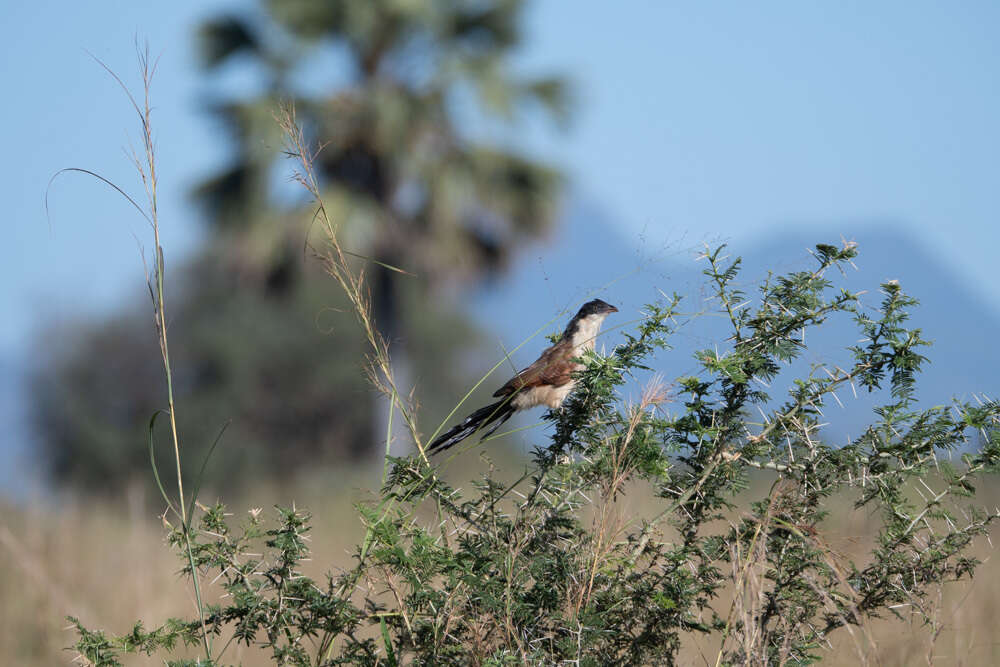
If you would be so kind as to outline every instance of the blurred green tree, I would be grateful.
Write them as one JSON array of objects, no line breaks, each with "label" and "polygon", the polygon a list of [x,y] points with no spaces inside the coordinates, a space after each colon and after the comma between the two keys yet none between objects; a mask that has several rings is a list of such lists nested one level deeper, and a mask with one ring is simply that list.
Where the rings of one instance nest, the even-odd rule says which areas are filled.
[{"label": "blurred green tree", "polygon": [[[259,244],[248,230],[260,224],[274,234],[272,176],[276,159],[281,158],[282,138],[272,114],[280,98],[293,96],[299,118],[323,147],[318,157],[318,173],[325,181],[324,199],[346,226],[355,251],[376,260],[371,281],[377,321],[390,342],[407,329],[398,300],[400,275],[385,266],[405,268],[431,287],[501,268],[518,245],[541,234],[552,222],[558,177],[555,171],[513,152],[475,142],[459,134],[459,109],[471,92],[487,114],[510,120],[524,103],[535,103],[561,119],[568,113],[565,83],[559,78],[520,78],[509,73],[508,56],[519,43],[518,19],[525,3],[520,0],[467,1],[417,0],[376,0],[369,2],[267,0],[265,22],[227,14],[200,27],[201,51],[206,68],[217,69],[239,57],[251,59],[267,76],[270,92],[258,98],[217,103],[212,111],[234,135],[237,156],[231,166],[199,187],[197,194],[215,227],[250,245],[239,258],[271,282],[289,280],[293,255],[273,253],[274,243]],[[351,70],[352,82],[326,98],[297,97],[288,82],[305,48],[337,47]],[[252,249],[266,247],[266,257]]]},{"label": "blurred green tree", "polygon": [[[520,42],[521,0],[372,0],[364,2],[266,0],[255,10],[215,17],[198,28],[199,51],[211,82],[235,66],[259,73],[264,84],[260,93],[216,97],[208,107],[232,140],[232,163],[195,189],[211,230],[204,248],[172,274],[174,307],[170,329],[181,425],[191,467],[225,421],[233,421],[212,466],[227,471],[219,483],[233,485],[265,470],[272,476],[343,457],[363,457],[375,451],[371,405],[374,398],[356,364],[362,344],[335,288],[306,257],[311,221],[304,205],[282,186],[283,139],[273,114],[279,102],[292,101],[304,126],[323,149],[316,158],[325,203],[339,222],[347,247],[370,264],[368,275],[377,322],[415,383],[431,379],[443,389],[462,382],[460,356],[478,342],[472,327],[436,298],[501,271],[520,245],[543,234],[553,224],[560,181],[557,171],[514,152],[463,136],[463,119],[513,123],[522,109],[533,106],[561,121],[569,112],[565,83],[557,77],[529,78],[513,74],[509,59]],[[45,341],[50,353],[35,373],[36,421],[41,438],[40,454],[56,481],[104,491],[145,473],[149,456],[143,445],[150,416],[163,402],[158,354],[147,308],[138,306],[109,320],[51,332]],[[335,52],[349,74],[347,83],[331,91],[303,93],[294,82],[315,69],[315,53]],[[424,405],[433,414],[446,406]]]}]

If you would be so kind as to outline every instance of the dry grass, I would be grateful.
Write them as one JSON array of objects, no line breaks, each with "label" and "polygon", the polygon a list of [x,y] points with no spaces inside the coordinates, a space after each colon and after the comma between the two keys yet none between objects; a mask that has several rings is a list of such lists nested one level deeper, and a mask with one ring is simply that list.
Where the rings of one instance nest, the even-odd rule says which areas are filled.
[{"label": "dry grass", "polygon": [[[969,553],[984,562],[977,571],[975,581],[966,580],[941,587],[938,598],[926,602],[921,609],[902,607],[895,609],[904,620],[889,616],[868,621],[865,626],[841,629],[830,635],[831,644],[823,655],[823,664],[841,666],[871,665],[884,667],[908,665],[1000,665],[1000,641],[993,638],[997,608],[1000,603],[1000,563],[989,541],[980,541]],[[867,510],[856,510],[848,498],[836,498],[830,505],[831,515],[811,537],[822,545],[832,561],[841,566],[852,559],[859,564],[870,553],[881,523],[878,516],[871,516]],[[758,588],[767,585],[760,578],[761,570],[752,555],[743,554],[732,567],[731,578],[742,582],[743,595],[734,602],[732,591],[723,592],[715,607],[724,617],[732,603],[735,617],[752,612],[744,607],[757,602],[750,599]],[[681,664],[715,665],[719,648],[717,636],[711,642],[691,635],[681,656]],[[1000,489],[983,486],[975,503],[992,507],[1000,505]],[[761,497],[772,479],[759,479],[750,491],[755,499]],[[924,622],[927,617],[934,619],[932,626]]]},{"label": "dry grass", "polygon": [[[25,666],[71,664],[77,653],[66,649],[75,642],[74,633],[67,629],[66,615],[78,616],[88,627],[124,632],[139,618],[150,628],[173,616],[196,619],[198,613],[189,579],[180,575],[181,561],[167,546],[158,508],[146,504],[136,496],[132,501],[114,505],[103,503],[74,504],[58,509],[0,506],[0,561],[6,565],[0,572],[0,664]],[[352,548],[364,534],[351,505],[366,495],[343,480],[337,480],[321,497],[312,483],[293,497],[272,489],[255,495],[254,503],[308,506],[314,513],[314,559],[306,565],[306,574],[320,577],[332,568],[348,564]],[[226,654],[230,660],[250,666],[270,664],[244,649]],[[207,583],[203,592],[207,603],[215,602],[223,592]],[[128,664],[160,664],[161,660],[130,658]],[[252,509],[248,504],[233,504],[234,514]],[[195,647],[189,657],[199,657]]]},{"label": "dry grass", "polygon": [[[66,615],[78,616],[88,627],[125,632],[139,618],[150,628],[171,616],[197,617],[197,609],[189,582],[179,577],[180,560],[168,550],[157,507],[148,506],[134,493],[132,500],[118,504],[79,503],[56,509],[0,505],[0,634],[0,654],[3,664],[30,666],[70,664],[77,654],[66,648],[76,640],[65,620]],[[1000,643],[994,635],[1000,595],[1000,562],[992,557],[992,547],[985,543],[976,546],[976,554],[985,561],[975,579],[947,586],[927,610],[936,622],[926,626],[923,616],[908,608],[897,610],[910,621],[875,620],[868,628],[837,632],[824,664],[857,666],[861,657],[871,665],[1000,665]],[[293,502],[314,512],[313,560],[305,565],[307,575],[318,576],[350,563],[350,554],[364,534],[352,505],[367,496],[364,479],[377,484],[377,471],[315,476],[300,481],[294,494],[276,489],[256,489],[252,497],[254,506]],[[853,558],[867,551],[878,525],[877,518],[852,509],[847,502],[838,502],[820,537],[835,552]],[[690,664],[713,664],[718,646],[691,635],[681,660]],[[653,499],[631,488],[620,500],[616,511],[627,517],[649,512]],[[267,664],[266,654],[245,648],[227,654],[229,661],[249,667]],[[1000,489],[983,489],[980,500],[989,505],[1000,504]],[[477,462],[470,454],[470,465],[455,471],[455,479],[469,479]],[[208,584],[205,591],[206,602],[213,602],[222,593]],[[163,664],[155,659],[131,658],[129,665]],[[732,596],[722,596],[717,607],[724,615]],[[246,512],[252,505],[232,502],[234,512]],[[871,632],[873,649],[864,633]]]}]

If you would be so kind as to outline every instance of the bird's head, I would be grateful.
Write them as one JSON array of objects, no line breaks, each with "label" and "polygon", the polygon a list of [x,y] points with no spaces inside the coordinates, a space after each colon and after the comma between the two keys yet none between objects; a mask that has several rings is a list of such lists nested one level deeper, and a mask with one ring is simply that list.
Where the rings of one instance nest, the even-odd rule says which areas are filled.
[{"label": "bird's head", "polygon": [[611,313],[619,311],[616,307],[599,299],[594,299],[584,304],[569,323],[563,334],[563,338],[573,340],[579,338],[592,341],[603,321]]},{"label": "bird's head", "polygon": [[593,315],[607,315],[613,312],[619,312],[616,307],[600,299],[594,299],[584,304],[577,313],[576,318],[581,318]]}]

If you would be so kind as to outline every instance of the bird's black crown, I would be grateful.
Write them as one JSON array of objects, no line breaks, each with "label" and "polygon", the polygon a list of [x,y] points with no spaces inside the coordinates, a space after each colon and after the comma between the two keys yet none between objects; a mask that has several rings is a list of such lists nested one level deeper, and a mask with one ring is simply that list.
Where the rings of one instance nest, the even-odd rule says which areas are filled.
[{"label": "bird's black crown", "polygon": [[604,314],[619,311],[616,307],[600,299],[595,299],[584,304],[578,312],[576,318],[580,318],[595,314]]}]

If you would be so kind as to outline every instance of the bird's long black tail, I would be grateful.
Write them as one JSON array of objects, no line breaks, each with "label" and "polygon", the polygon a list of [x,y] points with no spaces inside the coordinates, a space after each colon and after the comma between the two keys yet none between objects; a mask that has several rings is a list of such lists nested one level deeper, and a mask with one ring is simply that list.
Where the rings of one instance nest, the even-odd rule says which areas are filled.
[{"label": "bird's long black tail", "polygon": [[515,413],[515,408],[511,405],[510,398],[506,397],[502,400],[475,411],[460,423],[438,437],[427,448],[427,453],[436,453],[448,449],[482,429],[480,439],[484,439],[495,431]]}]

